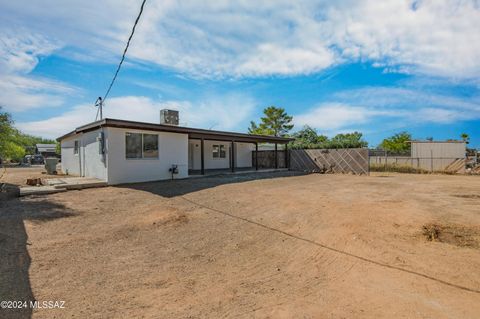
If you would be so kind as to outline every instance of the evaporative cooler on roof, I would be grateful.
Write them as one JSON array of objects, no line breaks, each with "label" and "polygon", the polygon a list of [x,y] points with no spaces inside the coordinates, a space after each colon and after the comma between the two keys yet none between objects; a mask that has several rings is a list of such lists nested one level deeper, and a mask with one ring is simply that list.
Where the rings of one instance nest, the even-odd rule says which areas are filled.
[{"label": "evaporative cooler on roof", "polygon": [[178,125],[179,123],[179,112],[176,110],[162,109],[160,112],[160,124],[174,125]]}]

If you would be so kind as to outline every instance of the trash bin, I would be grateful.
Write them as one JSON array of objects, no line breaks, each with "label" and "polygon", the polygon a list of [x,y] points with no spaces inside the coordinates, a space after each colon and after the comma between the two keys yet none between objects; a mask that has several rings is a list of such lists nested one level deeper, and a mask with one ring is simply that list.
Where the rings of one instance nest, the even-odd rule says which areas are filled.
[{"label": "trash bin", "polygon": [[45,168],[47,172],[47,174],[52,175],[57,174],[56,165],[57,167],[58,159],[56,158],[51,157],[53,158],[46,158],[45,161]]}]

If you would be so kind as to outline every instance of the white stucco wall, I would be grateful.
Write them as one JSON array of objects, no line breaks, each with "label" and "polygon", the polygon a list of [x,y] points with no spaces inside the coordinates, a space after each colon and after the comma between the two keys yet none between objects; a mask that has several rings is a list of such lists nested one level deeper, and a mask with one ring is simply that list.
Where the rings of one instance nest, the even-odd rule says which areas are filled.
[{"label": "white stucco wall", "polygon": [[[80,176],[93,177],[107,181],[107,174],[105,162],[106,162],[99,150],[99,142],[96,138],[100,135],[100,130],[96,130],[90,132],[79,134],[68,138],[61,141],[61,155],[62,161],[61,165],[63,173]],[[79,150],[78,154],[74,154],[74,146],[75,140],[79,140]],[[106,139],[108,139],[108,135],[105,131],[104,135]]]},{"label": "white stucco wall", "polygon": [[242,168],[243,167],[252,167],[252,152],[255,148],[255,145],[251,143],[236,143],[236,167]]},{"label": "white stucco wall", "polygon": [[[231,142],[206,140],[204,143],[204,153],[205,169],[226,169],[230,168]],[[236,142],[236,147],[235,166],[239,168],[246,167],[252,167],[252,151],[255,147],[253,144]],[[197,170],[201,169],[201,140],[189,140],[189,152],[193,150],[193,154],[189,153],[189,168]],[[226,157],[224,158],[213,158],[213,145],[225,145]]]},{"label": "white stucco wall", "polygon": [[[82,162],[82,175],[85,176],[98,178],[107,181],[107,169],[106,165],[108,153],[102,154],[100,150],[100,141],[96,138],[100,136],[101,130],[97,130],[89,132],[82,134],[81,150]],[[108,141],[108,133],[106,129],[104,129],[104,133],[103,135],[105,140]]]},{"label": "white stucco wall", "polygon": [[[107,128],[109,137],[107,141],[108,155],[108,184],[115,184],[140,182],[170,179],[171,175],[169,168],[174,164],[178,165],[179,173],[175,175],[175,178],[184,178],[188,177],[188,135],[175,133],[149,131],[143,130],[135,130],[115,128]],[[127,159],[125,151],[125,135],[127,132],[136,133],[157,134],[159,137],[159,157],[154,159]]]},{"label": "white stucco wall", "polygon": [[62,172],[65,174],[75,175],[80,176],[80,161],[79,154],[77,155],[74,154],[74,140],[80,140],[81,135],[77,136],[71,137],[61,140],[61,164]]}]

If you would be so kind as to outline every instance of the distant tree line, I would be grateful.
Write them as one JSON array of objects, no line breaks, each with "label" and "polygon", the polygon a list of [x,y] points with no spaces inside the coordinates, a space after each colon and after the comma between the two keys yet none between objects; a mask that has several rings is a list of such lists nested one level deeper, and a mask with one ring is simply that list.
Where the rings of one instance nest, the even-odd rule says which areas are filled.
[{"label": "distant tree line", "polygon": [[14,122],[11,116],[8,112],[4,112],[0,105],[0,159],[4,160],[19,161],[27,154],[34,154],[35,150],[35,145],[40,143],[49,144],[57,144],[56,141],[22,133],[22,132],[14,127]]},{"label": "distant tree line", "polygon": [[302,129],[291,135],[296,140],[290,143],[289,147],[295,149],[328,149],[351,148],[360,148],[367,147],[368,143],[362,138],[362,133],[358,132],[346,133],[341,133],[336,135],[331,138],[327,137],[326,135],[318,134],[316,130],[306,125]]},{"label": "distant tree line", "polygon": [[[298,131],[292,134],[288,133],[295,127],[291,123],[294,118],[285,112],[285,109],[273,106],[269,106],[263,110],[264,115],[260,119],[259,123],[252,121],[248,130],[249,134],[266,135],[284,137],[292,137],[296,139],[288,145],[290,148],[299,149],[318,149],[359,148],[368,147],[368,143],[363,139],[363,135],[359,132],[345,133],[338,134],[331,138],[325,135],[320,134],[313,128],[307,125]],[[377,147],[377,149],[395,153],[405,153],[410,152],[412,136],[409,132],[403,131],[384,139]],[[469,134],[463,133],[459,137],[468,144],[470,139]],[[426,140],[434,140],[431,136]]]}]

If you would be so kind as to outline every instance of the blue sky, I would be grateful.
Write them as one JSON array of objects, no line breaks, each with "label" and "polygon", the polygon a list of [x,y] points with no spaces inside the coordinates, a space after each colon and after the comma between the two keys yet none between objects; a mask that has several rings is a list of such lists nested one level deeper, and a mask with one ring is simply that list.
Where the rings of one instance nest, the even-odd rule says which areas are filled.
[{"label": "blue sky", "polygon": [[[308,124],[327,136],[356,130],[363,133],[370,146],[376,146],[383,138],[404,130],[411,132],[415,138],[454,139],[464,132],[470,134],[472,147],[480,147],[480,2],[459,0],[403,1],[399,0],[371,1],[248,1],[236,2],[220,1],[186,2],[147,0],[144,14],[139,24],[124,65],[105,107],[105,114],[109,117],[158,123],[160,108],[180,109],[181,125],[222,130],[246,131],[250,120],[258,120],[264,107],[272,105],[283,107],[294,116],[295,130]],[[12,113],[18,127],[28,133],[49,137],[56,137],[76,127],[94,120],[96,111],[93,105],[97,97],[104,94],[118,63],[141,1],[103,1],[96,3],[76,0],[12,1],[0,0],[0,105]]]}]

